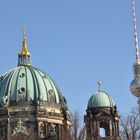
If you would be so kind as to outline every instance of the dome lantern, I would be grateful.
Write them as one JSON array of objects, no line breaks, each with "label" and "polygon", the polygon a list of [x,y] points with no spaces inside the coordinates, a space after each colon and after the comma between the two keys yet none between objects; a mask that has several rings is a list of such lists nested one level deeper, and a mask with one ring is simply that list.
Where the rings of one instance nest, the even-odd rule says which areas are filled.
[{"label": "dome lantern", "polygon": [[30,58],[30,54],[27,47],[26,40],[26,30],[24,27],[23,31],[23,35],[22,48],[21,53],[18,54],[18,66],[21,65],[31,65]]}]

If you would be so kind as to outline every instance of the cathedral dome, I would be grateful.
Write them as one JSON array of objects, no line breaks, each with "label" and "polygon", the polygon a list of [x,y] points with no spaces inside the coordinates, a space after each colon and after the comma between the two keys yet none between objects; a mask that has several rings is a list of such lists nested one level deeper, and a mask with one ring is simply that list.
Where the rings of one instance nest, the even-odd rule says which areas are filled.
[{"label": "cathedral dome", "polygon": [[43,100],[41,101],[53,102],[57,104],[60,104],[62,100],[62,96],[56,85],[49,75],[37,68],[33,67],[29,65],[21,65],[19,66],[14,68],[10,70],[6,73],[0,77],[0,98],[7,97],[8,97],[10,101],[18,101],[22,99],[24,99],[28,101]]},{"label": "cathedral dome", "polygon": [[29,139],[40,140],[38,139],[46,140],[55,139],[55,140],[68,138],[66,140],[70,140],[70,128],[71,124],[70,115],[65,97],[61,94],[57,86],[50,76],[41,70],[32,66],[30,59],[30,54],[26,45],[25,28],[24,30],[23,43],[21,52],[18,55],[18,66],[9,70],[4,74],[0,75],[0,126],[2,131],[0,133],[0,139],[6,140],[10,139],[12,140],[16,140],[24,136],[25,139]]},{"label": "cathedral dome", "polygon": [[65,99],[60,92],[52,78],[44,72],[39,69],[32,66],[30,60],[30,54],[27,48],[25,34],[23,38],[23,43],[21,53],[18,54],[18,66],[10,70],[4,74],[0,76],[0,105],[4,103],[4,102],[7,104],[14,102],[23,101],[32,101],[37,103],[39,101],[45,102],[50,104],[50,103],[62,105],[66,106],[66,101]]},{"label": "cathedral dome", "polygon": [[95,91],[95,94],[91,96],[88,102],[88,108],[92,108],[105,107],[114,107],[115,105],[115,104],[111,96],[105,92],[100,90],[100,86],[99,89],[96,93]]},{"label": "cathedral dome", "polygon": [[99,91],[95,92],[95,94],[91,96],[88,102],[88,106],[89,108],[104,107],[114,107],[115,105],[114,101],[113,101],[112,97],[103,91]]}]

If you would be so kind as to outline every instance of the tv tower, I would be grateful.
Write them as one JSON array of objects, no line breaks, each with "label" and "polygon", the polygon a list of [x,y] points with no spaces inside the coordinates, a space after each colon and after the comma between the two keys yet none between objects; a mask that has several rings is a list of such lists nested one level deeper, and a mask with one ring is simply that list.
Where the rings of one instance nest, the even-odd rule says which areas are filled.
[{"label": "tv tower", "polygon": [[136,19],[135,4],[135,0],[132,0],[133,4],[133,14],[134,28],[134,37],[135,43],[136,57],[136,62],[133,66],[134,78],[132,81],[130,85],[130,89],[133,95],[137,97],[138,98],[139,112],[139,116],[140,114],[140,64],[139,53],[138,42],[138,38],[136,26]]},{"label": "tv tower", "polygon": [[138,40],[136,25],[136,21],[135,6],[135,2],[136,1],[132,0],[133,2],[133,11],[134,25],[134,36],[135,42],[136,56],[136,62],[133,66],[134,78],[131,83],[130,85],[130,89],[133,95],[137,97],[138,97],[138,101],[140,101],[140,64],[139,55]]}]

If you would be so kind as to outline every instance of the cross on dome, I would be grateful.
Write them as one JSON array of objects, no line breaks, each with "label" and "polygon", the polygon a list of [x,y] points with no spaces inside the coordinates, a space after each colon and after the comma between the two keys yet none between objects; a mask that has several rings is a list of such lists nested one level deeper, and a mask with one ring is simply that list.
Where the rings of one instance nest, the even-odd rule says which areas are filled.
[{"label": "cross on dome", "polygon": [[30,65],[30,54],[27,47],[26,40],[26,30],[27,32],[26,28],[24,28],[22,29],[23,35],[22,48],[21,52],[18,56],[18,65]]},{"label": "cross on dome", "polygon": [[25,26],[22,30],[23,34],[23,37],[26,37],[27,28],[26,30]]}]

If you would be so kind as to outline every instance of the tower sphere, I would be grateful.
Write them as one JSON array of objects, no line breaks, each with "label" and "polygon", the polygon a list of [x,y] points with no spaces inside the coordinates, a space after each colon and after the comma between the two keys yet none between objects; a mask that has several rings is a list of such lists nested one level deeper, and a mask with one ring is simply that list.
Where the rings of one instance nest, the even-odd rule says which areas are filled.
[{"label": "tower sphere", "polygon": [[140,97],[140,77],[135,77],[132,81],[130,85],[130,90],[133,95],[137,97]]},{"label": "tower sphere", "polygon": [[134,78],[130,84],[130,90],[133,95],[137,97],[140,97],[140,64],[134,64],[133,67],[134,74]]}]

